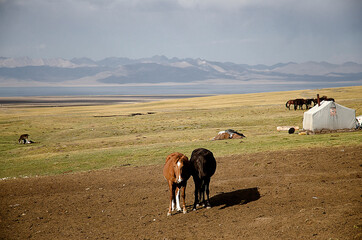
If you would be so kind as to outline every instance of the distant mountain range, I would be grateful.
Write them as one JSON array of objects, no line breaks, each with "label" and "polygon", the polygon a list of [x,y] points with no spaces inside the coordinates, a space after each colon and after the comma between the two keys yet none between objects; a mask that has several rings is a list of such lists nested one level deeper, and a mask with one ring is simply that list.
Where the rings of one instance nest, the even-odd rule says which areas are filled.
[{"label": "distant mountain range", "polygon": [[236,64],[231,62],[218,62],[199,59],[190,59],[168,58],[164,56],[155,56],[150,58],[134,59],[112,57],[97,61],[87,58],[74,58],[70,60],[58,58],[51,59],[13,58],[0,57],[0,87],[57,86],[168,86],[213,84],[221,86],[228,85],[269,84],[310,84],[337,83],[342,86],[362,85],[362,64],[351,62],[340,64],[333,64],[325,62],[285,63],[279,63],[271,66],[263,65]]}]

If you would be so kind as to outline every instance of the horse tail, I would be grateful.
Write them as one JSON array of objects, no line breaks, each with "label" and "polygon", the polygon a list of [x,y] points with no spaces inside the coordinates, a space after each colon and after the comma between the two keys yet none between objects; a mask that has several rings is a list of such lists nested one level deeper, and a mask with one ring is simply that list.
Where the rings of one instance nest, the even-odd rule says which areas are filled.
[{"label": "horse tail", "polygon": [[198,169],[198,174],[197,172],[199,179],[202,179],[205,175],[204,170],[204,166],[202,162],[203,161],[197,161]]}]

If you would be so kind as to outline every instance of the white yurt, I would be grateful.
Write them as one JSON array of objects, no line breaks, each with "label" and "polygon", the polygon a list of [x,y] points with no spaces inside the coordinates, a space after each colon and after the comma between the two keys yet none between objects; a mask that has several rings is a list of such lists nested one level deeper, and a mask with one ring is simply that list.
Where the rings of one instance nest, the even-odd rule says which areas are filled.
[{"label": "white yurt", "polygon": [[334,130],[341,129],[351,129],[356,128],[356,121],[355,110],[343,106],[332,101],[322,101],[319,107],[318,104],[312,108],[304,113],[303,126],[303,130],[316,131],[324,129]]}]

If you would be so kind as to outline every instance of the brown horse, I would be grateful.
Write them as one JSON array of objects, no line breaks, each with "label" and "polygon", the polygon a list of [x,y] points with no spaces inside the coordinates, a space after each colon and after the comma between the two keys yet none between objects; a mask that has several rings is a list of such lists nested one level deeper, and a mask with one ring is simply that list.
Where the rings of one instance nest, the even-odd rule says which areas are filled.
[{"label": "brown horse", "polygon": [[293,99],[295,100],[289,100],[286,102],[286,106],[290,111],[290,106],[293,105],[294,105],[294,110],[297,110],[297,108],[299,104],[298,99]]},{"label": "brown horse", "polygon": [[[304,99],[300,98],[302,99],[297,99],[289,100],[286,102],[286,106],[290,111],[290,106],[293,105],[294,105],[294,110],[297,110],[298,106],[299,108],[299,109],[303,110],[303,105],[306,105],[306,109],[309,109],[311,106],[313,102],[314,106],[318,103],[318,99],[312,99],[314,98],[308,99]],[[320,102],[324,100],[327,101],[336,101],[332,98],[328,98],[327,96],[323,96],[319,98]]]},{"label": "brown horse", "polygon": [[306,109],[309,109],[311,104],[314,102],[314,99],[303,99],[302,98],[298,99],[289,100],[286,102],[286,106],[290,111],[290,106],[293,105],[294,105],[294,110],[297,110],[299,106],[299,109],[303,110],[303,105],[306,105]]},{"label": "brown horse", "polygon": [[[168,211],[167,216],[171,216],[171,211],[175,210],[175,202],[176,204],[176,211],[183,211],[184,215],[187,211],[186,209],[185,198],[185,192],[187,184],[187,180],[189,179],[192,170],[191,165],[187,157],[180,153],[176,152],[171,154],[167,156],[166,162],[163,169],[163,174],[168,183],[170,192],[170,202]],[[181,196],[183,200],[183,209],[181,209],[180,204],[180,193],[181,191]]]},{"label": "brown horse", "polygon": [[293,103],[294,105],[294,100],[288,100],[286,103],[286,109],[287,107],[290,111],[290,107]]}]

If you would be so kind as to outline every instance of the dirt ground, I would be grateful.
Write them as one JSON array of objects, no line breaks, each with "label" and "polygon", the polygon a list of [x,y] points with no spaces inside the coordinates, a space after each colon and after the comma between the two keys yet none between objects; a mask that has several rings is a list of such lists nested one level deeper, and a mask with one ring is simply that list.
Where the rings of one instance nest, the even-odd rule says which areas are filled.
[{"label": "dirt ground", "polygon": [[191,210],[193,199],[193,179],[189,180],[186,199],[188,207],[188,214],[175,213],[167,218],[168,202],[168,186],[162,175],[162,166],[149,166],[141,167],[125,166],[111,169],[55,176],[5,180],[0,181],[0,239],[193,239],[362,239],[362,207],[361,203],[362,191],[361,171],[362,163],[362,147],[333,147],[239,155],[225,158],[217,158],[217,170],[211,181],[211,209],[200,208],[196,211]]}]

